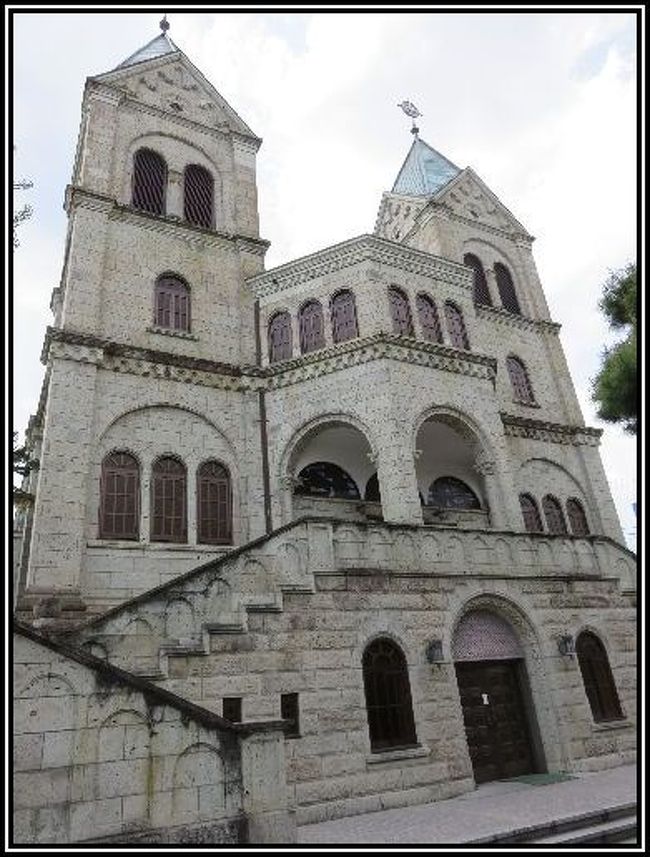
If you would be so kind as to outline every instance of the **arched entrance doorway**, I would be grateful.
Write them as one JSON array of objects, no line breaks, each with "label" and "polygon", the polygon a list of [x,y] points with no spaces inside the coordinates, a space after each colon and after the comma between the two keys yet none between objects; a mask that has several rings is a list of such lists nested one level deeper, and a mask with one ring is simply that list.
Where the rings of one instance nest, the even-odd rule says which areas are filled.
[{"label": "arched entrance doorway", "polygon": [[539,771],[539,767],[533,742],[533,735],[536,731],[522,646],[514,630],[503,618],[489,611],[476,609],[464,615],[453,636],[452,649],[469,752],[476,783],[514,777]]}]

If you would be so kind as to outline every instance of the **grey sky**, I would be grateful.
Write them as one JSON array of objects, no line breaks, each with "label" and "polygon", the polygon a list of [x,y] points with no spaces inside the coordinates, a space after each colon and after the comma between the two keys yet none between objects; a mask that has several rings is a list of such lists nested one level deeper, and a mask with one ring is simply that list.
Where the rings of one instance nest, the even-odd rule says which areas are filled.
[{"label": "grey sky", "polygon": [[[597,422],[589,396],[589,379],[597,372],[602,345],[614,341],[596,307],[607,272],[635,259],[636,199],[635,23],[632,14],[596,13],[372,13],[358,14],[170,14],[170,36],[264,141],[257,160],[261,234],[273,243],[266,258],[268,268],[366,231],[371,233],[382,192],[390,188],[411,142],[408,120],[395,105],[407,97],[425,114],[419,121],[422,137],[460,167],[470,165],[536,238],[534,254],[553,318],[564,325],[561,337],[587,424],[604,427],[602,455],[628,541],[635,526],[631,505],[635,498],[635,441],[620,430]],[[140,14],[18,14],[15,18],[15,161],[17,174],[34,180],[34,189],[18,195],[35,206],[34,218],[21,229],[15,274],[15,426],[22,431],[36,406],[43,374],[39,358],[45,326],[51,322],[48,299],[60,279],[66,223],[61,201],[72,171],[84,77],[111,69],[158,33],[159,12]]]}]

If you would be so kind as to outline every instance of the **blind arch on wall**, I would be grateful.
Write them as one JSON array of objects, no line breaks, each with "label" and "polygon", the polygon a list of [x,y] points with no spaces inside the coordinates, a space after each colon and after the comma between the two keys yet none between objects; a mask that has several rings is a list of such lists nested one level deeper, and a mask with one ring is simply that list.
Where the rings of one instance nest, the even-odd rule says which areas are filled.
[{"label": "blind arch on wall", "polygon": [[389,304],[393,327],[393,333],[400,335],[414,337],[414,331],[409,300],[405,292],[395,286],[388,287]]},{"label": "blind arch on wall", "polygon": [[153,463],[151,482],[151,540],[156,541],[180,543],[187,543],[187,477],[185,465],[177,458],[170,456],[162,456]]},{"label": "blind arch on wall", "polygon": [[324,335],[323,310],[319,301],[315,300],[310,300],[301,307],[298,317],[299,323],[301,353],[306,353],[325,347]]},{"label": "blind arch on wall", "polygon": [[407,663],[403,653],[399,646],[389,638],[384,637],[373,640],[366,648],[363,655],[362,665],[368,724],[371,748],[373,752],[399,747],[412,746],[417,743]]},{"label": "blind arch on wall", "polygon": [[537,503],[534,497],[530,494],[526,493],[519,494],[519,500],[526,531],[531,532],[543,532],[543,526]]},{"label": "blind arch on wall", "polygon": [[191,312],[190,289],[186,282],[180,277],[172,273],[165,273],[157,278],[154,289],[154,325],[161,328],[183,332],[190,332]]},{"label": "blind arch on wall", "polygon": [[448,301],[444,306],[447,327],[452,345],[458,349],[469,350],[469,342],[462,313],[459,307],[452,302]]},{"label": "blind arch on wall", "polygon": [[200,465],[197,472],[197,539],[199,543],[218,544],[232,544],[232,496],[230,475],[227,467],[219,461],[209,460]]},{"label": "blind arch on wall", "polygon": [[99,539],[118,539],[137,540],[139,536],[140,494],[140,468],[137,459],[126,451],[114,451],[106,455],[102,462],[100,482]]},{"label": "blind arch on wall", "polygon": [[553,495],[547,495],[543,498],[542,505],[543,509],[548,531],[553,534],[567,534],[568,532],[566,523],[560,502]]},{"label": "blind arch on wall", "polygon": [[494,266],[494,272],[502,306],[506,310],[511,313],[521,315],[521,311],[511,274],[507,267],[501,263],[497,262]]},{"label": "blind arch on wall", "polygon": [[205,167],[195,164],[189,164],[184,171],[184,217],[188,222],[201,227],[209,229],[213,227],[214,217],[214,180],[211,174]]},{"label": "blind arch on wall", "polygon": [[358,329],[355,299],[353,293],[349,290],[344,290],[335,294],[330,301],[330,307],[332,326],[332,338],[334,343],[338,343],[358,337]]},{"label": "blind arch on wall", "polygon": [[269,321],[268,330],[269,359],[271,363],[286,359],[291,359],[293,350],[291,314],[285,310],[274,314]]},{"label": "blind arch on wall", "polygon": [[167,165],[165,159],[155,151],[147,148],[141,148],[135,152],[133,159],[132,190],[132,199],[131,203],[134,208],[154,214],[161,215],[165,214],[165,202],[167,179]]},{"label": "blind arch on wall", "polygon": [[624,718],[609,661],[603,642],[594,633],[587,631],[582,631],[576,641],[576,653],[586,693],[591,709],[594,721],[598,722],[623,719]]},{"label": "blind arch on wall", "polygon": [[416,306],[423,337],[426,341],[441,343],[443,340],[441,327],[436,305],[432,298],[424,293],[419,293],[416,298]]},{"label": "blind arch on wall", "polygon": [[529,404],[533,404],[535,400],[532,388],[526,368],[523,362],[517,356],[511,355],[506,358],[506,364],[515,400]]},{"label": "blind arch on wall", "polygon": [[469,253],[464,256],[463,261],[465,265],[471,267],[473,271],[474,285],[474,304],[479,305],[492,306],[492,302],[483,265],[480,259],[474,254]]}]

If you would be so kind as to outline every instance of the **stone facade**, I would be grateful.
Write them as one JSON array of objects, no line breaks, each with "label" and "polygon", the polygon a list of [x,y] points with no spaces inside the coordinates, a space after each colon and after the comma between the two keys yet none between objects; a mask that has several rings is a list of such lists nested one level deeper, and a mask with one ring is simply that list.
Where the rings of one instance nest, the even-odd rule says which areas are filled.
[{"label": "stone facade", "polygon": [[[89,818],[104,818],[94,835],[118,841],[291,841],[291,811],[300,823],[446,797],[473,788],[475,777],[452,650],[461,618],[479,610],[499,616],[511,626],[521,645],[522,696],[534,770],[593,770],[631,761],[635,748],[635,566],[622,535],[598,451],[599,431],[585,426],[559,340],[559,326],[551,320],[531,252],[532,237],[469,167],[427,198],[384,193],[374,235],[363,235],[266,272],[258,228],[255,156],[260,140],[165,35],[145,57],[87,81],[73,181],[65,196],[70,223],[61,283],[52,296],[54,323],[47,331],[42,358],[47,367],[41,403],[28,437],[41,468],[31,478],[36,500],[18,535],[17,616],[39,630],[22,629],[18,649],[17,705],[43,680],[42,662],[50,658],[60,695],[75,699],[62,723],[43,719],[20,732],[28,765],[17,773],[26,800],[17,807],[14,836],[22,842],[80,841]],[[405,656],[417,741],[377,752],[370,738],[362,659],[376,639],[390,640]],[[102,463],[113,452],[129,453],[139,466],[137,539],[103,538],[99,527]],[[178,543],[153,539],[152,470],[160,456],[174,456],[186,466],[187,539]],[[620,703],[620,718],[594,717],[576,658],[559,654],[558,639],[595,635],[607,653]],[[198,536],[198,468],[217,460],[231,475],[232,543],[208,544]],[[525,493],[583,505],[589,533],[527,532],[518,498]],[[164,213],[152,214],[130,205],[134,154],[143,148],[155,150],[167,164]],[[159,716],[171,731],[131,757],[102,758],[112,742],[98,731],[103,722],[121,734],[143,728],[151,686],[163,693]],[[184,331],[154,325],[154,282],[170,271],[188,284],[192,323]],[[209,170],[214,182],[212,228],[189,224],[183,208],[183,175],[188,163]],[[359,489],[357,498],[310,495],[300,491],[302,471],[320,461],[342,467]],[[477,501],[473,508],[438,508],[426,501],[431,484],[442,476],[462,480]],[[343,289],[354,295],[357,335],[337,343],[330,315],[331,300]],[[174,821],[172,780],[138,760],[160,756],[163,773],[184,761],[189,817]],[[323,308],[322,347],[304,352],[299,316],[308,300],[318,300]],[[292,347],[285,360],[271,360],[267,331],[277,312],[289,313]],[[410,304],[414,335],[395,333],[388,288],[399,287]],[[514,356],[526,367],[534,395],[526,402],[514,396],[505,361]],[[494,273],[497,262],[510,270],[522,313],[502,307]],[[492,306],[477,305],[466,252],[483,259]],[[442,340],[429,340],[417,308],[422,293],[437,305]],[[456,348],[444,315],[447,301],[462,313],[470,348]],[[284,740],[276,727],[286,696],[298,694],[299,722]],[[218,769],[229,800],[202,810],[201,788],[215,791],[206,771]],[[224,698],[241,699],[243,726],[233,728],[220,719]],[[70,754],[50,766],[42,752],[45,733]],[[365,500],[365,488],[376,476],[381,496]],[[104,668],[122,677],[109,687],[98,678]],[[443,646],[435,663],[426,659],[432,640]],[[185,745],[213,748],[183,756]],[[113,760],[124,772],[96,768]]]}]

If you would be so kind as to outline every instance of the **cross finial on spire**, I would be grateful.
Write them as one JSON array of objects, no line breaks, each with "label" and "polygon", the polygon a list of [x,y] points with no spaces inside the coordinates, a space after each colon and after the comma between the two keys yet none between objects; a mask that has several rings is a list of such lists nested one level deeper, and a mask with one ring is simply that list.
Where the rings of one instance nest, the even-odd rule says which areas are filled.
[{"label": "cross finial on spire", "polygon": [[161,30],[165,35],[167,30],[169,30],[170,26],[169,22],[167,20],[167,16],[165,12],[163,19],[161,20],[159,24]]},{"label": "cross finial on spire", "polygon": [[397,105],[397,106],[401,108],[405,114],[412,118],[412,124],[411,133],[417,137],[419,130],[415,123],[415,118],[423,115],[413,103],[405,99],[404,101]]}]

